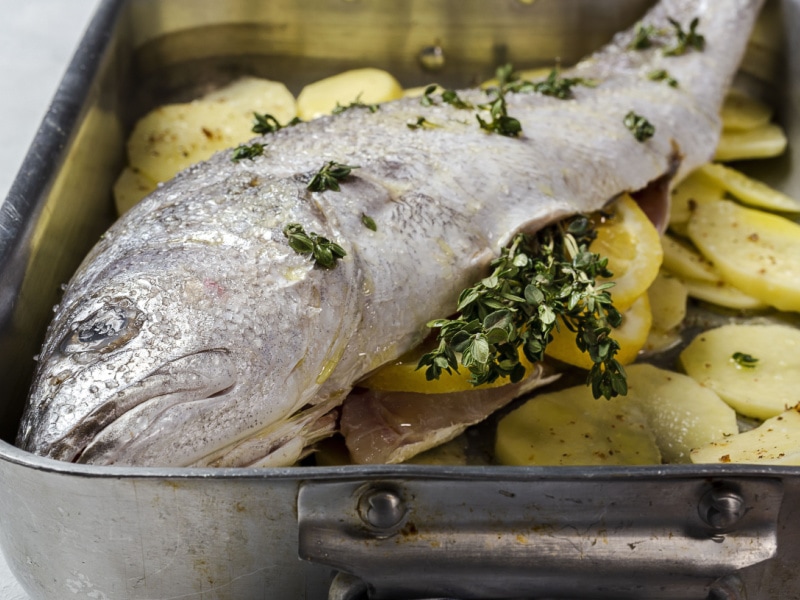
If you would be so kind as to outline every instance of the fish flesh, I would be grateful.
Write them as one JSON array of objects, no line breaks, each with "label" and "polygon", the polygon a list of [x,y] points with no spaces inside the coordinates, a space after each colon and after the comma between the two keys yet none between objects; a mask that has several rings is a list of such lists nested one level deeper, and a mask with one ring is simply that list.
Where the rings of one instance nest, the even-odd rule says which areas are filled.
[{"label": "fish flesh", "polygon": [[[629,48],[637,29],[617,34],[610,44],[562,75],[592,80],[593,86],[575,86],[569,100],[534,92],[505,94],[507,113],[522,124],[516,138],[483,130],[474,115],[489,121],[490,91],[459,91],[469,110],[439,100],[428,107],[411,98],[381,105],[376,112],[356,108],[263,136],[264,154],[235,161],[228,150],[182,172],[119,219],[90,252],[66,288],[45,339],[16,443],[26,450],[56,459],[86,463],[164,466],[251,466],[292,464],[317,441],[336,431],[340,404],[361,377],[422,342],[428,320],[450,314],[460,291],[484,275],[490,261],[517,231],[532,231],[566,216],[599,209],[622,192],[641,189],[671,171],[680,157],[679,177],[712,158],[720,130],[719,109],[743,52],[761,0],[662,0],[641,21],[653,27],[653,46],[639,51]],[[290,222],[338,243],[347,255],[325,269],[289,246],[283,231]],[[309,191],[309,180],[328,162],[357,166],[336,190]],[[706,46],[668,57],[663,50],[676,39],[676,22],[687,32],[696,17]],[[631,110],[655,126],[654,136],[640,142],[623,122]],[[655,70],[667,70],[677,88],[649,77]],[[364,225],[365,214],[375,222],[375,230]]]}]

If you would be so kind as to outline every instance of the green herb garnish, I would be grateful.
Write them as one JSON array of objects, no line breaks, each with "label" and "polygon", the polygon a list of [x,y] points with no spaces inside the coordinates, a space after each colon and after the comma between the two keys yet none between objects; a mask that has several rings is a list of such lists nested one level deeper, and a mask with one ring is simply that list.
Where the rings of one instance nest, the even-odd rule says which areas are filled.
[{"label": "green herb garnish", "polygon": [[628,393],[624,367],[614,358],[620,346],[611,337],[611,330],[620,324],[622,315],[613,307],[608,290],[613,283],[596,284],[597,277],[611,277],[607,267],[607,260],[587,250],[596,233],[588,217],[578,216],[545,228],[532,235],[518,234],[491,264],[492,273],[472,287],[462,291],[458,301],[456,318],[430,321],[428,326],[439,330],[437,348],[420,359],[418,368],[425,368],[427,380],[438,379],[442,372],[458,371],[459,363],[470,371],[472,384],[490,383],[500,377],[509,377],[512,382],[521,381],[525,370],[519,359],[519,348],[530,362],[541,361],[554,327],[565,326],[576,335],[576,345],[592,357],[593,365],[586,380],[595,397],[609,398]]},{"label": "green herb garnish", "polygon": [[632,132],[634,136],[639,142],[643,142],[652,137],[655,132],[655,128],[645,117],[638,115],[634,112],[630,110],[626,115],[623,121],[624,125]]},{"label": "green herb garnish", "polygon": [[674,28],[677,39],[675,45],[663,51],[665,56],[676,56],[685,54],[688,50],[692,49],[700,51],[703,51],[705,46],[705,37],[697,32],[697,27],[699,23],[699,18],[695,17],[690,23],[688,32],[684,31],[680,23],[669,17],[670,22]]},{"label": "green herb garnish", "polygon": [[251,130],[255,133],[260,134],[274,133],[281,129],[295,125],[302,122],[302,119],[295,117],[285,125],[281,125],[279,121],[272,115],[267,113],[261,114],[253,112],[255,121]]},{"label": "green herb garnish", "polygon": [[243,159],[254,159],[255,157],[263,155],[264,149],[264,144],[255,142],[255,143],[248,145],[243,144],[238,146],[233,150],[232,161],[237,161]]},{"label": "green herb garnish", "polygon": [[307,187],[308,190],[315,192],[322,192],[327,190],[340,191],[339,182],[348,177],[353,169],[360,168],[357,166],[346,165],[333,161],[329,161],[313,176]]},{"label": "green herb garnish", "polygon": [[439,126],[429,121],[423,116],[419,116],[415,122],[410,122],[406,124],[408,128],[413,130],[420,129],[433,129],[439,127]]},{"label": "green herb garnish", "polygon": [[377,226],[373,218],[363,213],[362,213],[361,217],[361,221],[364,226],[373,231],[377,231]]},{"label": "green herb garnish", "polygon": [[672,87],[678,87],[678,81],[672,77],[670,75],[668,71],[664,69],[658,69],[652,71],[647,74],[648,79],[655,81],[662,81],[666,83]]},{"label": "green herb garnish", "polygon": [[379,104],[368,104],[361,101],[361,94],[359,94],[354,101],[346,105],[342,105],[337,101],[336,107],[332,110],[332,114],[336,115],[352,109],[359,108],[367,109],[371,113],[377,112],[380,108]]},{"label": "green herb garnish", "polygon": [[755,368],[757,363],[759,359],[752,356],[748,354],[740,352],[735,352],[731,358],[738,366],[745,368]]},{"label": "green herb garnish", "polygon": [[641,23],[638,23],[636,29],[634,39],[628,44],[627,48],[633,50],[643,50],[651,47],[653,43],[651,37],[657,34],[657,29],[652,25],[645,25]]},{"label": "green herb garnish", "polygon": [[291,248],[301,254],[310,254],[317,264],[324,268],[333,268],[337,260],[343,258],[346,254],[345,250],[337,244],[315,233],[306,233],[301,225],[297,223],[291,223],[284,227],[283,232],[286,237]]},{"label": "green herb garnish", "polygon": [[510,137],[516,137],[521,133],[522,129],[520,122],[515,118],[508,116],[505,98],[502,92],[498,90],[496,98],[489,103],[480,105],[481,109],[488,110],[491,118],[487,120],[482,119],[480,115],[476,114],[476,118],[479,123],[481,128],[487,131]]},{"label": "green herb garnish", "polygon": [[547,78],[542,81],[532,83],[531,87],[532,91],[561,99],[570,99],[573,97],[572,88],[578,85],[593,87],[597,85],[596,81],[584,78],[569,78],[559,77],[559,68],[553,68]]}]

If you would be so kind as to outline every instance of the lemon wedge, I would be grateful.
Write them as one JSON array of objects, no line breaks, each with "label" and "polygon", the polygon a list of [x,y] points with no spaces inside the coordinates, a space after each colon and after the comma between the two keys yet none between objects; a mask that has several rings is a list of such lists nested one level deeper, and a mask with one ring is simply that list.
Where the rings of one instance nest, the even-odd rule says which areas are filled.
[{"label": "lemon wedge", "polygon": [[635,301],[644,294],[657,275],[663,259],[663,254],[659,234],[655,227],[633,198],[625,194],[613,206],[613,215],[597,227],[597,237],[590,246],[591,251],[608,258],[608,267],[613,275],[611,279],[615,284],[610,293],[616,308],[622,312],[631,307]]},{"label": "lemon wedge", "polygon": [[[613,330],[611,336],[621,346],[615,358],[624,365],[632,363],[646,343],[652,322],[652,318],[649,299],[647,294],[642,294],[624,314],[621,326]],[[593,365],[592,361],[588,354],[581,351],[576,345],[574,332],[568,330],[562,321],[558,330],[553,329],[553,339],[545,350],[546,355],[571,365],[586,369],[590,369]]]},{"label": "lemon wedge", "polygon": [[[499,378],[491,383],[475,386],[470,382],[471,374],[466,367],[461,367],[458,372],[454,371],[450,374],[443,372],[438,380],[426,380],[425,368],[417,370],[417,366],[421,357],[435,348],[434,341],[424,343],[408,352],[397,359],[386,364],[361,381],[358,385],[369,389],[398,392],[411,392],[431,394],[447,393],[472,390],[478,388],[490,388],[501,387],[512,382],[507,378]],[[520,349],[520,360],[528,374],[534,367],[525,357]]]}]

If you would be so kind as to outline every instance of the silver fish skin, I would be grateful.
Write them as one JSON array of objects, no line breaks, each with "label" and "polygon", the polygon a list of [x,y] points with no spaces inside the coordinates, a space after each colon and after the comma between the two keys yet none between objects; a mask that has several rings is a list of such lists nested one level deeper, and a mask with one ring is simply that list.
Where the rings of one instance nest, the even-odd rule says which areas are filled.
[{"label": "silver fish skin", "polygon": [[[678,152],[683,175],[712,157],[719,136],[719,107],[741,58],[761,0],[662,0],[642,20],[662,31],[673,31],[669,17],[685,26],[698,16],[706,50],[664,57],[663,44],[642,52],[626,49],[635,31],[619,33],[609,45],[564,75],[596,79],[596,87],[574,87],[574,99],[562,100],[535,93],[508,94],[508,114],[522,122],[522,136],[513,139],[481,130],[473,112],[444,104],[425,108],[416,98],[387,103],[374,113],[355,109],[283,130],[259,140],[267,145],[263,156],[233,162],[230,150],[187,170],[148,197],[113,225],[89,254],[68,285],[46,336],[17,443],[30,452],[66,461],[153,466],[248,466],[293,464],[313,442],[336,430],[336,408],[358,379],[422,341],[428,320],[450,314],[460,291],[484,275],[488,263],[519,230],[531,231],[573,213],[597,210],[623,191],[637,190],[670,171]],[[348,253],[333,269],[323,269],[290,248],[281,230],[291,222],[339,243]],[[327,161],[359,166],[337,191],[309,192],[306,184]],[[655,126],[655,136],[640,143],[622,123],[629,110],[643,116]],[[648,79],[648,72],[664,68],[679,82],[678,88]],[[460,97],[476,105],[489,100],[484,90],[463,91]],[[375,220],[377,232],[363,226],[362,214]],[[433,127],[409,128],[422,115]]]}]

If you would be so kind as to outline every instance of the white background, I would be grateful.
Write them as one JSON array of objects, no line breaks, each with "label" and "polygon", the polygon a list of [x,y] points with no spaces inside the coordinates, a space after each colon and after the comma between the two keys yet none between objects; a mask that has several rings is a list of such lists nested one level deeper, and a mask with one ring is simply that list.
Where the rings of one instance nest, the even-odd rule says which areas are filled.
[{"label": "white background", "polygon": [[[100,0],[0,0],[0,202],[5,200],[7,193],[74,51]],[[25,594],[10,572],[4,558],[0,553],[0,600],[28,600],[29,596]],[[0,514],[0,528],[4,516]]]}]

